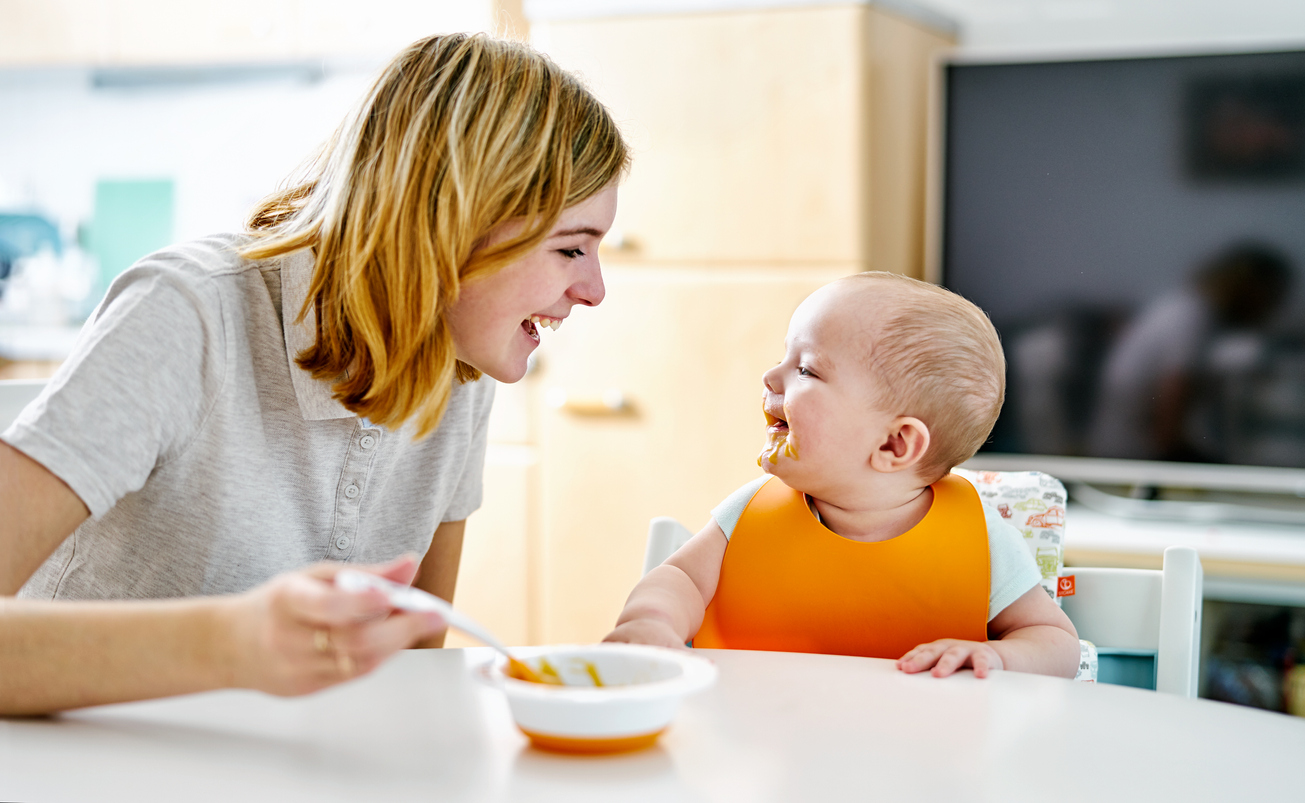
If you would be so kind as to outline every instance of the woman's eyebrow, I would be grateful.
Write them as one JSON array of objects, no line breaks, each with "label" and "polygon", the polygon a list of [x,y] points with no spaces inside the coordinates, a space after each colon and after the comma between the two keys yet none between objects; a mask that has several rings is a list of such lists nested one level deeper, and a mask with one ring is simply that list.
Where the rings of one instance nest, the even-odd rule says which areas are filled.
[{"label": "woman's eyebrow", "polygon": [[548,236],[551,239],[582,234],[600,238],[605,235],[606,232],[590,227],[578,227],[554,232]]}]

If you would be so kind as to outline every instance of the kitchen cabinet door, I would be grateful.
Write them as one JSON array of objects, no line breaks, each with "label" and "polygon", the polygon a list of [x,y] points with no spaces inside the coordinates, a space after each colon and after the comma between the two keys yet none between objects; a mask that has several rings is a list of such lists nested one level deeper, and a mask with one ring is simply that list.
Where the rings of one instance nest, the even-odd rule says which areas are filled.
[{"label": "kitchen cabinet door", "polygon": [[880,269],[920,276],[924,233],[927,103],[939,56],[953,45],[949,34],[866,3],[819,5],[793,3],[790,8],[722,9],[716,13],[669,13],[533,21],[532,40],[563,66],[577,71],[611,110],[633,145],[633,165],[621,189],[619,236],[630,256],[649,263],[812,264],[845,263],[852,269]]},{"label": "kitchen cabinet door", "polygon": [[648,261],[804,262],[857,261],[862,255],[865,126],[864,107],[865,77],[861,55],[867,9],[847,6],[703,14],[635,16],[532,24],[533,41],[568,69],[577,70],[612,111],[635,147],[632,169],[621,189],[620,233]]},{"label": "kitchen cabinet door", "polygon": [[756,458],[765,438],[760,402],[762,373],[780,360],[790,314],[808,293],[847,271],[807,267],[788,269],[639,268],[626,266],[606,269],[607,297],[598,310],[578,309],[556,333],[545,331],[537,380],[545,392],[540,425],[540,508],[542,523],[539,574],[540,638],[543,643],[589,642],[608,633],[640,572],[649,519],[659,515],[674,516],[695,531],[707,522],[711,509],[736,488],[759,474]]},{"label": "kitchen cabinet door", "polygon": [[[454,604],[494,633],[508,646],[536,643],[531,615],[535,584],[531,558],[537,551],[538,515],[536,511],[539,470],[538,450],[530,445],[490,443],[486,458],[483,505],[467,520]],[[455,631],[446,636],[446,647],[460,647],[479,645],[476,640]]]}]

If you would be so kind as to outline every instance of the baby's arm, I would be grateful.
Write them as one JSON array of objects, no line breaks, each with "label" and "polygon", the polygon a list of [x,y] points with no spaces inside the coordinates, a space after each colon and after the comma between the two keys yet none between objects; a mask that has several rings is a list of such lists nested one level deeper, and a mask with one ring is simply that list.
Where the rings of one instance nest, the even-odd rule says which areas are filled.
[{"label": "baby's arm", "polygon": [[671,647],[681,647],[695,634],[701,625],[706,607],[714,596],[727,541],[722,529],[713,518],[709,523],[662,564],[651,571],[638,583],[631,593],[613,631],[603,641],[640,643]]},{"label": "baby's arm", "polygon": [[947,639],[917,646],[898,661],[898,667],[909,674],[931,669],[934,677],[944,677],[965,666],[972,666],[977,677],[986,677],[990,670],[1003,669],[1073,678],[1076,673],[1079,659],[1079,645],[1076,630],[1068,618],[1040,586],[1036,585],[988,622],[988,642],[975,642]]}]

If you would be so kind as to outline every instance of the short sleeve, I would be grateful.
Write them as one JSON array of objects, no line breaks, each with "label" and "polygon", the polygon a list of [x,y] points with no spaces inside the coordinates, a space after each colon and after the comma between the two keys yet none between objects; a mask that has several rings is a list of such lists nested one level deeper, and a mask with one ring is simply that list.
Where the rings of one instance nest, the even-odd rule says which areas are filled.
[{"label": "short sleeve", "polygon": [[221,298],[205,277],[167,266],[165,252],[146,258],[118,278],[83,329],[73,352],[37,398],[2,435],[4,440],[57,475],[82,499],[95,519],[103,515],[123,497],[141,488],[155,467],[181,453],[192,442],[222,386],[225,362]]},{"label": "short sleeve", "polygon": [[724,533],[728,541],[744,509],[766,481],[771,477],[764,475],[743,486],[734,492],[712,510],[712,516]]},{"label": "short sleeve", "polygon": [[988,506],[983,505],[989,543],[991,576],[988,621],[992,620],[1004,609],[1041,582],[1041,573],[1019,530],[1004,520],[999,513]]},{"label": "short sleeve", "polygon": [[482,377],[467,389],[473,394],[471,422],[471,432],[466,460],[454,494],[442,517],[443,522],[459,521],[467,518],[481,506],[483,499],[483,478],[487,449],[488,423],[497,384],[490,377]]}]

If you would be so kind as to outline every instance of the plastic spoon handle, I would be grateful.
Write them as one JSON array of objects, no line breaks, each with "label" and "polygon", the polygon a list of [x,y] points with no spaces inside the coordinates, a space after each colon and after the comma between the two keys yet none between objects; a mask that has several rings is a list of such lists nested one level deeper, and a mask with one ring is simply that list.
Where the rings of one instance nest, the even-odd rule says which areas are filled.
[{"label": "plastic spoon handle", "polygon": [[457,610],[446,601],[420,589],[397,583],[375,575],[351,569],[343,569],[335,576],[335,585],[340,589],[352,592],[368,590],[378,590],[385,594],[391,605],[402,610],[421,612],[433,611],[441,615],[447,624],[472,636],[510,658],[512,657],[505,646],[489,631],[467,615]]}]

